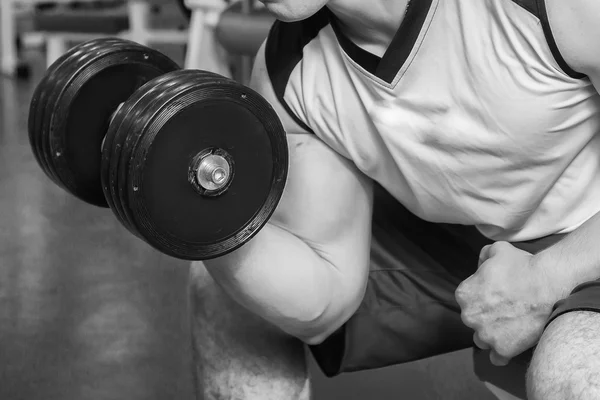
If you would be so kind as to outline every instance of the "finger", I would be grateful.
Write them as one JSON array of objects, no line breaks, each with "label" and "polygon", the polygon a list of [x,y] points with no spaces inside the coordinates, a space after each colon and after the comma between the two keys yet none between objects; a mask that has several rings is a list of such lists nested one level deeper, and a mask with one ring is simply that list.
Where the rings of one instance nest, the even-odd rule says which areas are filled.
[{"label": "finger", "polygon": [[467,280],[462,282],[457,288],[455,291],[454,296],[455,294],[455,299],[457,302],[460,308],[463,312],[461,314],[461,318],[463,318],[463,323],[464,321],[464,311],[468,305],[468,283],[467,281],[472,278],[468,278]]},{"label": "finger", "polygon": [[484,350],[490,349],[491,346],[482,340],[477,332],[475,332],[473,336],[473,341],[476,346],[481,349]]},{"label": "finger", "polygon": [[488,259],[490,258],[491,254],[490,254],[492,246],[493,245],[485,245],[480,252],[478,266],[479,267]]},{"label": "finger", "polygon": [[490,360],[493,365],[498,366],[506,366],[510,362],[510,358],[504,357],[499,355],[495,350],[491,350],[490,353]]}]

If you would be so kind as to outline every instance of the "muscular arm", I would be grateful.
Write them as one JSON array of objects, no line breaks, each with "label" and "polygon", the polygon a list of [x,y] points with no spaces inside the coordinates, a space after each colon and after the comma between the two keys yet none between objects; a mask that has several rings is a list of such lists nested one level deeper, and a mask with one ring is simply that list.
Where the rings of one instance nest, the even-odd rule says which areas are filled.
[{"label": "muscular arm", "polygon": [[211,275],[224,290],[242,305],[288,333],[310,344],[319,343],[340,326],[356,311],[364,293],[368,275],[371,223],[372,199],[372,184],[355,169],[353,165],[333,151],[315,136],[304,131],[294,123],[278,103],[271,86],[264,63],[264,49],[260,49],[253,75],[252,87],[271,102],[280,116],[288,134],[290,154],[289,174],[283,197],[271,220],[250,242],[231,254],[205,263]]},{"label": "muscular arm", "polygon": [[[597,90],[600,90],[600,25],[597,20],[600,15],[600,2],[596,0],[546,0],[549,19],[557,45],[566,62],[575,70],[587,75]],[[559,290],[566,296],[579,284],[600,278],[600,248],[597,243],[600,236],[600,214],[597,214],[562,241],[540,253],[536,257],[536,264],[540,265],[548,274],[549,278],[560,286]],[[570,268],[563,268],[566,264]]]}]

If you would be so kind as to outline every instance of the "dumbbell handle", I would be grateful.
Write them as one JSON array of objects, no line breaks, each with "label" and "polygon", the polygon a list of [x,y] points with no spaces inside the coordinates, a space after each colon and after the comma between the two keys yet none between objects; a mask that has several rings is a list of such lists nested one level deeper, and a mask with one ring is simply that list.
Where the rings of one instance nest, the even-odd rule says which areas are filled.
[{"label": "dumbbell handle", "polygon": [[214,154],[206,156],[202,159],[195,170],[196,174],[195,178],[198,184],[205,189],[214,191],[222,189],[228,182],[231,174],[231,168],[227,160],[219,155]]}]

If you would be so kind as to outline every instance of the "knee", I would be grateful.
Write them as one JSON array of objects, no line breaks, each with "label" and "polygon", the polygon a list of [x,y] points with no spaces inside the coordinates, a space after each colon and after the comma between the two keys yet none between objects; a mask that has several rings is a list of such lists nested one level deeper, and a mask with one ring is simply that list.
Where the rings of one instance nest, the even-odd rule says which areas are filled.
[{"label": "knee", "polygon": [[249,313],[241,308],[218,284],[211,276],[202,262],[193,262],[191,265],[188,285],[190,308],[192,323],[197,322],[203,324],[215,324],[224,325],[228,323],[235,323],[233,316]]},{"label": "knee", "polygon": [[225,295],[208,272],[203,263],[199,262],[193,262],[191,265],[188,286],[191,312],[194,312],[209,308],[216,308],[223,302]]},{"label": "knee", "polygon": [[590,400],[600,398],[600,363],[597,356],[600,352],[600,342],[597,338],[595,326],[600,327],[600,313],[573,312],[561,316],[551,323],[540,339],[527,373],[527,388],[529,400],[569,400],[573,399]]},{"label": "knee", "polygon": [[263,340],[285,337],[291,339],[291,336],[285,334],[280,330],[257,315],[249,311],[226,293],[211,276],[202,262],[193,262],[190,269],[189,286],[189,307],[193,334],[211,332],[217,333],[223,338],[227,337],[238,338],[240,342],[252,339],[253,335],[259,337]]},{"label": "knee", "polygon": [[528,400],[576,400],[574,399],[591,400],[597,397],[581,396],[587,390],[585,387],[585,374],[574,371],[567,371],[564,366],[567,360],[566,358],[561,360],[558,356],[552,356],[552,364],[546,364],[549,360],[547,356],[533,361],[529,368],[527,376],[527,386]]},{"label": "knee", "polygon": [[194,378],[199,390],[208,397],[229,398],[270,399],[279,398],[304,399],[309,397],[309,386],[306,376],[305,349],[299,341],[282,333],[266,322],[237,304],[218,284],[210,275],[202,263],[192,263],[189,277],[190,315]]},{"label": "knee", "polygon": [[190,268],[189,283],[188,281],[190,294],[193,297],[197,295],[200,296],[207,296],[220,294],[218,288],[215,282],[202,262],[192,262]]},{"label": "knee", "polygon": [[532,361],[528,369],[526,381],[527,385],[527,400],[541,400],[548,396],[548,394],[557,392],[558,387],[555,386],[559,384],[556,380],[558,374],[556,372],[553,367],[543,364],[548,361],[547,359],[547,355],[543,354],[539,351],[535,351]]}]

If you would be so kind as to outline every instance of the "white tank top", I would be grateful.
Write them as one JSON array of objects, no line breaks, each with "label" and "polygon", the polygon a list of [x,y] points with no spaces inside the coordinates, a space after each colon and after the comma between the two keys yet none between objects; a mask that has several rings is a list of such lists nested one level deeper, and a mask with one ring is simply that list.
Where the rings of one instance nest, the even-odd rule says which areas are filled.
[{"label": "white tank top", "polygon": [[600,211],[600,103],[600,97],[588,78],[572,70],[560,55],[553,39],[543,0],[412,0],[403,22],[385,55],[379,58],[354,45],[340,30],[332,13],[325,9],[305,21],[290,23],[277,22],[271,30],[266,47],[267,69],[277,96],[291,116],[342,155],[352,160],[361,171],[379,183],[414,214],[427,221],[473,225],[492,240],[523,241],[573,230]]}]

